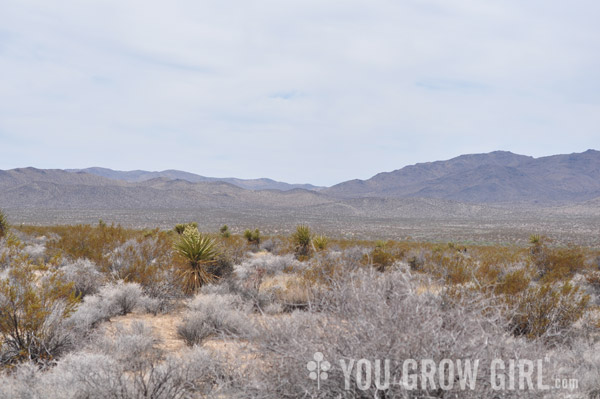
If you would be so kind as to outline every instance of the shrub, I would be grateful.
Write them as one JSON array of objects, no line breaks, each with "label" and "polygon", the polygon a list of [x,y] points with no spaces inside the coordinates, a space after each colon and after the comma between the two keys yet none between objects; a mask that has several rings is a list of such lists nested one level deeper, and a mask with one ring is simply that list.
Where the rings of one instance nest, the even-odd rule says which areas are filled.
[{"label": "shrub", "polygon": [[0,209],[0,239],[6,236],[8,232],[9,226],[7,219],[4,213]]},{"label": "shrub", "polygon": [[160,340],[154,335],[151,327],[144,323],[139,321],[133,323],[127,328],[121,324],[117,324],[114,335],[105,335],[94,342],[90,349],[94,352],[101,353],[109,356],[117,361],[128,371],[133,371],[141,369],[147,364],[159,361],[162,357],[162,353],[158,347]]},{"label": "shrub", "polygon": [[527,289],[531,282],[531,278],[525,269],[518,269],[505,273],[499,277],[499,281],[494,287],[496,294],[502,295],[506,295],[510,300]]},{"label": "shrub", "polygon": [[76,294],[81,297],[97,293],[99,288],[102,284],[104,279],[103,275],[98,271],[95,264],[91,261],[87,259],[78,259],[77,261],[63,265],[60,269],[64,280],[73,284]]},{"label": "shrub", "polygon": [[81,340],[85,339],[92,329],[97,326],[100,322],[107,320],[117,314],[111,314],[111,307],[100,295],[89,295],[84,298],[82,302],[67,320],[67,322],[75,332],[76,337]]},{"label": "shrub", "polygon": [[301,269],[303,267],[301,263],[296,260],[293,255],[274,255],[269,253],[261,256],[256,256],[246,260],[235,268],[236,275],[242,280],[244,280],[254,271],[260,269],[267,275],[271,276],[285,271]]},{"label": "shrub", "polygon": [[61,238],[54,240],[49,240],[46,245],[49,256],[61,255],[70,257],[72,259],[85,258],[89,259],[99,266],[100,270],[108,270],[110,259],[104,255],[125,242],[136,233],[125,229],[118,225],[103,226],[77,225],[75,226],[59,226],[55,228]]},{"label": "shrub", "polygon": [[29,364],[21,366],[9,376],[0,377],[0,398],[20,399],[42,398],[47,399],[79,398],[96,399],[113,398],[182,399],[211,396],[212,389],[216,391],[227,383],[224,368],[208,351],[200,348],[193,348],[179,355],[155,357],[156,348],[147,344],[147,334],[141,335],[134,332],[119,338],[121,343],[117,348],[128,354],[137,354],[138,364],[132,369],[128,360],[118,356],[113,357],[114,350],[106,351],[111,354],[86,351],[68,355],[49,371],[43,372]]},{"label": "shrub", "polygon": [[182,280],[184,291],[189,294],[197,293],[199,288],[203,285],[214,281],[216,277],[207,267],[216,264],[220,252],[215,241],[210,237],[200,234],[197,229],[188,226],[174,247],[177,254],[185,259],[185,263],[179,272]]},{"label": "shrub", "polygon": [[583,295],[577,287],[568,282],[560,284],[546,284],[536,287],[531,287],[515,299],[515,304],[509,328],[517,336],[525,336],[529,338],[543,338],[546,342],[555,343],[565,341],[570,338],[570,331],[574,323],[581,318],[589,301],[589,296]]},{"label": "shrub", "polygon": [[171,268],[172,258],[172,241],[165,233],[161,232],[148,237],[139,237],[130,239],[109,253],[107,257],[109,261],[109,265],[108,270],[114,279],[139,283],[145,289],[152,290],[155,285],[160,285],[164,276],[164,272]]},{"label": "shrub", "polygon": [[552,282],[560,280],[568,280],[572,278],[574,274],[586,268],[584,251],[579,247],[573,245],[563,248],[550,248],[547,244],[549,240],[545,237],[537,235],[533,235],[530,239],[531,246],[530,249],[530,255],[534,265],[535,265],[543,282]]},{"label": "shrub", "polygon": [[77,337],[81,340],[85,339],[93,329],[101,322],[108,320],[112,317],[127,314],[133,311],[137,307],[141,307],[152,313],[161,311],[160,303],[152,302],[149,297],[143,295],[141,287],[135,283],[124,283],[122,281],[101,287],[97,294],[86,296],[83,301],[67,321],[76,333]]},{"label": "shrub", "polygon": [[[370,270],[347,273],[332,286],[327,301],[318,313],[308,312],[294,312],[288,317],[270,318],[259,324],[254,341],[260,354],[260,362],[251,357],[249,369],[253,372],[233,382],[249,397],[273,398],[288,397],[343,397],[362,398],[385,397],[446,397],[477,398],[496,396],[489,383],[489,366],[492,359],[535,358],[540,354],[537,344],[511,338],[498,323],[501,313],[494,303],[479,295],[466,295],[463,299],[450,303],[444,296],[426,292],[418,294],[420,288],[429,285],[428,281],[399,272],[375,273]],[[442,359],[480,359],[475,391],[461,389],[457,383],[448,392],[417,388],[409,392],[400,384],[390,384],[388,388],[380,390],[373,384],[365,391],[358,390],[355,371],[350,376],[350,390],[346,390],[344,376],[340,367],[330,368],[326,382],[322,382],[318,393],[316,385],[308,387],[306,365],[316,352],[321,352],[332,365],[344,359],[348,365],[350,359],[391,359],[390,374],[398,378],[402,372],[402,359],[432,359],[437,363]],[[544,371],[544,379],[553,374],[549,365]],[[508,392],[506,397],[522,397],[520,392]]]},{"label": "shrub", "polygon": [[182,323],[177,328],[178,333],[186,342],[190,346],[202,343],[207,338],[213,335],[236,336],[249,331],[250,322],[246,315],[249,310],[248,306],[239,296],[230,294],[220,295],[209,294],[196,296],[188,305],[189,310],[186,314]]},{"label": "shrub", "polygon": [[386,270],[394,263],[395,259],[394,255],[386,251],[385,245],[377,245],[370,255],[365,257],[365,261],[377,270],[382,272]]},{"label": "shrub", "polygon": [[140,285],[136,283],[125,283],[120,281],[115,284],[110,284],[105,286],[100,289],[99,294],[103,301],[107,310],[107,313],[110,317],[118,315],[125,315],[133,311],[141,302],[143,295],[142,289]]},{"label": "shrub", "polygon": [[67,350],[73,341],[66,326],[65,320],[77,307],[78,299],[73,290],[73,284],[63,282],[59,274],[55,272],[43,276],[38,273],[29,265],[14,267],[9,273],[9,278],[0,281],[0,329],[1,345],[0,362],[5,364],[28,360],[41,363],[47,363]]}]

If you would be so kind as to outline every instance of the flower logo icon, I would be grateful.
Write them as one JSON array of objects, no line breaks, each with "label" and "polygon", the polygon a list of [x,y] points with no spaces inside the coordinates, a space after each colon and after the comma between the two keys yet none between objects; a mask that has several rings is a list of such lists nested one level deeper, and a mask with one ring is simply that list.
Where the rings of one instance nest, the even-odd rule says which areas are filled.
[{"label": "flower logo icon", "polygon": [[320,384],[321,380],[325,380],[329,377],[327,371],[330,371],[331,365],[328,361],[324,361],[324,355],[320,352],[316,352],[313,356],[314,361],[309,361],[307,364],[307,368],[309,371],[309,378],[313,380],[317,380],[317,386],[320,390]]}]

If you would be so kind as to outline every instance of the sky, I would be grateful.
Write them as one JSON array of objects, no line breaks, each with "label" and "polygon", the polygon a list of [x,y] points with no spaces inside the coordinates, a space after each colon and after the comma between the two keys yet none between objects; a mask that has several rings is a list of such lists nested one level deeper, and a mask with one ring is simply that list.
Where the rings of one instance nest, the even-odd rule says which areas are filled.
[{"label": "sky", "polygon": [[600,2],[589,0],[493,0],[173,0],[167,1],[139,0],[0,0],[0,170],[29,166],[41,168],[80,168],[99,166],[122,170],[152,170],[179,169],[207,176],[250,178],[267,177],[286,182],[328,185],[355,178],[364,179],[414,163],[447,159],[463,154],[505,150],[534,157],[600,148]]}]

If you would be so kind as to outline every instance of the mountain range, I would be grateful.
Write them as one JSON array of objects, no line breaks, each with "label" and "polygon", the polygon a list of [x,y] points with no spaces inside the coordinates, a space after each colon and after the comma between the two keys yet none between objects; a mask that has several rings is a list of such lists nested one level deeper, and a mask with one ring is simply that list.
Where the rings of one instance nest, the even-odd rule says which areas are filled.
[{"label": "mountain range", "polygon": [[249,190],[278,190],[285,191],[300,188],[310,190],[318,190],[322,188],[309,184],[292,184],[281,182],[266,178],[254,179],[223,178],[207,177],[188,172],[177,170],[151,171],[138,170],[130,171],[121,171],[98,167],[92,167],[84,169],[65,169],[69,172],[82,172],[112,179],[130,182],[141,182],[158,178],[165,178],[175,180],[185,180],[193,183],[204,182],[225,182]]},{"label": "mountain range", "polygon": [[535,158],[504,151],[497,151],[485,154],[463,155],[449,160],[415,164],[395,171],[380,173],[367,180],[351,180],[323,190],[324,194],[339,198],[376,197],[397,198],[417,197],[424,198],[435,198],[474,203],[528,203],[555,204],[586,201],[600,196],[600,151],[589,150],[582,153],[559,155]]},{"label": "mountain range", "polygon": [[519,204],[522,208],[534,205],[567,206],[575,204],[586,209],[598,207],[600,195],[600,151],[590,150],[582,153],[535,158],[501,151],[484,154],[463,155],[449,160],[415,164],[395,171],[378,174],[367,180],[352,180],[326,188],[309,185],[294,185],[266,179],[247,180],[210,178],[186,172],[171,170],[160,172],[134,171],[125,172],[101,168],[74,170],[23,168],[0,171],[0,208],[27,209],[224,209],[240,211],[302,209],[311,214],[329,216],[360,215],[376,217],[397,216],[407,212],[427,217],[450,215],[502,214],[507,204]]}]

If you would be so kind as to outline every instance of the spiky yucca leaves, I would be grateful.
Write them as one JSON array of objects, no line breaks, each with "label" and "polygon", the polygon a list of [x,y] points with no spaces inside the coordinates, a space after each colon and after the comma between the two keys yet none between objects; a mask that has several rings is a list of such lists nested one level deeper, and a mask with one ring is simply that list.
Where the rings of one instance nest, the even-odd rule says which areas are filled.
[{"label": "spiky yucca leaves", "polygon": [[314,237],[312,241],[314,246],[316,250],[321,251],[326,249],[329,241],[327,237],[323,235],[318,235]]},{"label": "spiky yucca leaves", "polygon": [[292,236],[292,239],[295,246],[296,256],[307,256],[310,254],[311,246],[312,234],[308,225],[298,225],[295,232]]},{"label": "spiky yucca leaves", "polygon": [[220,233],[223,238],[229,238],[231,235],[229,228],[227,225],[223,225],[220,229]]},{"label": "spiky yucca leaves", "polygon": [[198,226],[199,225],[195,222],[188,222],[190,223],[186,223],[176,224],[173,230],[179,234],[183,234],[183,231],[184,233],[186,227],[190,226],[191,227],[197,228]]},{"label": "spiky yucca leaves", "polygon": [[2,211],[0,209],[0,238],[4,237],[7,234],[9,226],[6,217]]},{"label": "spiky yucca leaves", "polygon": [[253,231],[248,229],[246,229],[244,233],[244,237],[245,237],[249,244],[254,245],[257,249],[260,244],[261,240],[260,232],[258,228]]},{"label": "spiky yucca leaves", "polygon": [[218,246],[214,239],[198,232],[197,228],[188,225],[183,232],[174,247],[175,252],[186,260],[185,266],[179,271],[184,291],[188,294],[195,294],[201,286],[214,281],[216,277],[208,271],[208,267],[215,264],[220,253]]}]

